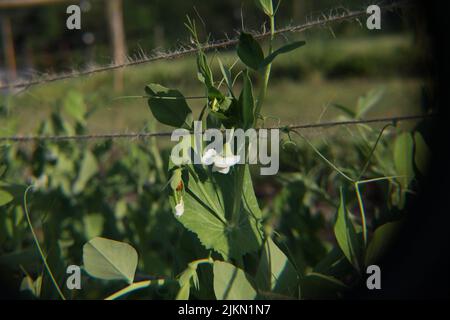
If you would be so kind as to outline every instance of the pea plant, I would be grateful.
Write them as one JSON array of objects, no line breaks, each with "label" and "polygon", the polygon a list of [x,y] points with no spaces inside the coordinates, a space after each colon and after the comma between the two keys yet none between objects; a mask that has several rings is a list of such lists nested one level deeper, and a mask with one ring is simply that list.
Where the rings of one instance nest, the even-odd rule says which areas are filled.
[{"label": "pea plant", "polygon": [[[265,51],[252,33],[241,31],[236,62],[228,67],[218,58],[209,59],[205,52],[194,20],[187,18],[186,26],[197,49],[196,65],[198,78],[204,89],[204,106],[196,118],[188,103],[191,98],[174,89],[153,83],[144,87],[149,108],[156,121],[183,132],[182,160],[176,163],[166,154],[161,156],[153,140],[149,144],[127,146],[121,160],[114,159],[115,150],[109,142],[88,150],[73,142],[37,146],[30,155],[15,147],[1,149],[7,170],[0,168],[0,177],[17,175],[30,161],[33,178],[28,187],[0,182],[0,223],[2,240],[15,254],[0,255],[0,262],[20,267],[24,274],[20,289],[37,298],[92,298],[118,299],[129,295],[147,298],[190,299],[294,299],[337,298],[364,279],[366,267],[376,263],[401,224],[407,199],[414,195],[418,179],[426,174],[427,143],[419,132],[389,131],[393,125],[386,126],[379,132],[369,126],[359,125],[344,157],[351,166],[340,168],[329,144],[318,145],[310,141],[301,131],[282,126],[281,158],[292,170],[277,177],[281,190],[267,206],[258,201],[247,156],[241,160],[228,134],[224,136],[218,149],[209,149],[193,135],[196,123],[202,123],[202,130],[217,129],[233,133],[237,130],[260,129],[264,123],[263,106],[269,86],[272,65],[279,55],[295,51],[306,44],[303,40],[275,48],[275,20],[278,7],[269,0],[256,0],[257,7],[266,15],[270,25],[270,37]],[[72,91],[61,106],[74,122],[74,127],[60,116],[62,110],[58,107],[39,129],[41,133],[60,134],[85,132],[88,113],[83,107],[83,98]],[[334,104],[344,119],[361,119],[379,100],[381,93],[374,91],[359,99],[356,109]],[[371,199],[362,191],[376,183],[388,197],[385,207],[368,219],[366,204]],[[76,265],[83,263],[83,293],[69,292],[63,280],[72,281],[64,272],[68,264]],[[333,241],[323,241],[318,235],[328,223],[313,205],[319,202],[326,203],[333,212],[332,227]],[[23,257],[35,255],[43,266],[36,278],[28,273],[32,268]],[[46,210],[48,201],[53,201],[52,213],[40,220],[32,219],[33,213]],[[29,238],[30,232],[36,250],[23,252],[22,244]],[[41,245],[34,224],[43,225],[45,243]],[[219,64],[220,76],[215,75],[211,68],[214,63]],[[202,159],[200,164],[191,161],[194,156]],[[250,143],[246,141],[243,148],[248,152]],[[43,248],[54,248],[50,255]],[[244,69],[236,71],[238,65]]]}]

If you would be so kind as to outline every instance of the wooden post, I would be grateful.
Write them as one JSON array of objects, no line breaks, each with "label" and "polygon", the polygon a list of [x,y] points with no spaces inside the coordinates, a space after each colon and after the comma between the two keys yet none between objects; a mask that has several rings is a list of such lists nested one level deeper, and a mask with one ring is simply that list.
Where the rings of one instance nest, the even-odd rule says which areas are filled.
[{"label": "wooden post", "polygon": [[74,2],[76,1],[66,0],[0,0],[0,8],[5,9],[11,8],[26,7],[31,7],[39,5],[46,5],[58,3],[70,2]]},{"label": "wooden post", "polygon": [[2,33],[2,37],[6,66],[7,74],[7,78],[8,82],[13,82],[17,78],[16,65],[15,52],[14,45],[13,36],[10,18],[5,15],[0,17],[1,21]]},{"label": "wooden post", "polygon": [[[122,0],[106,0],[107,4],[108,22],[109,23],[110,35],[112,43],[114,60],[114,64],[124,64],[126,61],[126,51],[125,36],[123,22],[123,5]],[[123,69],[117,69],[114,74],[114,86],[115,90],[120,91],[123,89]]]}]

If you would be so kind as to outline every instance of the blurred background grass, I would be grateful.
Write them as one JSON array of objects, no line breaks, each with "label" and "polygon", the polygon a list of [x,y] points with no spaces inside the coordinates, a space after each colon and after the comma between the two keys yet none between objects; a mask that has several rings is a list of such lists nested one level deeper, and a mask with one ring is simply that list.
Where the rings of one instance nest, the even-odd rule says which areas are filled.
[{"label": "blurred background grass", "polygon": [[[415,114],[420,112],[421,89],[424,85],[421,75],[421,55],[415,48],[412,36],[403,34],[368,37],[334,38],[324,39],[313,35],[297,37],[307,40],[307,45],[295,53],[282,56],[274,64],[272,78],[266,104],[263,110],[265,116],[277,118],[281,123],[302,123],[322,121],[335,118],[338,112],[329,106],[334,102],[354,109],[358,98],[373,89],[383,90],[384,94],[378,106],[369,116],[385,116]],[[196,77],[195,56],[189,56],[184,58],[170,61],[160,61],[128,68],[124,72],[124,89],[120,92],[114,91],[113,72],[103,73],[85,77],[37,86],[9,97],[8,112],[17,121],[17,125],[9,129],[21,134],[27,134],[36,130],[39,123],[48,115],[49,111],[64,100],[70,90],[82,93],[87,109],[93,111],[88,123],[89,133],[101,133],[121,131],[140,131],[152,117],[145,99],[125,97],[144,94],[144,86],[149,83],[159,83],[168,87],[177,88],[187,96],[203,94],[201,86]],[[226,65],[231,65],[237,57],[234,51],[222,53],[211,53],[208,58],[219,57]],[[198,114],[204,101],[190,100],[189,103]],[[220,76],[217,60],[212,65],[217,80]],[[272,118],[271,125],[278,121]],[[242,69],[238,64],[234,70]]]}]

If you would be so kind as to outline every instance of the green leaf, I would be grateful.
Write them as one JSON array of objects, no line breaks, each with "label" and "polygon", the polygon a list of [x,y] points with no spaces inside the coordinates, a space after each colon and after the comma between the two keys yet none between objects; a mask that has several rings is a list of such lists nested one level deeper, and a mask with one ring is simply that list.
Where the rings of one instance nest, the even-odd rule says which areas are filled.
[{"label": "green leaf", "polygon": [[334,227],[334,233],[339,246],[350,263],[360,272],[362,266],[361,261],[361,250],[362,246],[361,242],[362,240],[357,234],[354,226],[349,217],[348,211],[346,207],[345,201],[345,197],[344,192],[342,186],[340,189],[340,205],[338,209],[337,218]]},{"label": "green leaf", "polygon": [[339,104],[333,103],[329,105],[341,111],[351,118],[355,118],[356,117],[356,113],[347,107]]},{"label": "green leaf", "polygon": [[239,101],[241,105],[242,109],[243,129],[247,129],[253,126],[254,120],[254,101],[252,84],[249,76],[247,71],[244,74],[244,80],[243,89]]},{"label": "green leaf", "polygon": [[298,282],[299,280],[297,272],[295,268],[285,255],[269,237],[264,245],[264,249],[262,253],[256,275],[256,281],[260,290],[269,291],[280,294],[291,296],[295,296],[298,292]]},{"label": "green leaf", "polygon": [[261,68],[265,67],[271,63],[272,63],[275,58],[279,55],[281,54],[288,53],[306,44],[306,42],[304,41],[297,41],[284,46],[270,54],[263,60],[259,66],[259,68]]},{"label": "green leaf", "polygon": [[264,54],[261,47],[251,34],[246,33],[242,32],[239,39],[239,43],[237,47],[237,53],[242,62],[247,66],[255,70],[259,69],[264,60]]},{"label": "green leaf", "polygon": [[69,92],[64,100],[64,102],[63,106],[66,113],[72,117],[77,121],[84,124],[85,122],[85,117],[87,108],[84,102],[83,95],[78,92],[74,91],[69,91]]},{"label": "green leaf", "polygon": [[102,214],[98,213],[93,213],[95,214],[87,214],[83,216],[83,221],[85,232],[85,236],[87,239],[91,239],[95,237],[99,236],[102,234],[104,222],[105,220]]},{"label": "green leaf", "polygon": [[269,17],[274,15],[273,5],[272,0],[255,0],[256,5]]},{"label": "green leaf", "polygon": [[0,189],[0,206],[3,206],[9,203],[14,199],[13,196],[9,193],[5,191]]},{"label": "green leaf", "polygon": [[[186,190],[183,196],[184,206],[184,214],[177,219],[189,230],[195,233],[205,248],[214,250],[222,255],[224,259],[235,258],[241,258],[244,254],[257,251],[262,244],[260,224],[256,217],[261,217],[261,213],[257,204],[251,184],[248,166],[244,177],[243,194],[237,194],[233,185],[235,170],[226,175],[218,173],[212,174],[199,166],[189,166],[189,176],[185,186]],[[234,201],[234,197],[240,197],[242,202],[238,223],[232,224],[230,215]],[[172,208],[177,204],[172,194],[170,200]]]},{"label": "green leaf", "polygon": [[409,133],[403,133],[396,138],[394,148],[394,161],[397,174],[406,177],[397,179],[401,182],[403,189],[407,189],[408,186],[414,177],[413,158],[414,143],[412,135]]},{"label": "green leaf", "polygon": [[215,295],[218,300],[251,300],[256,299],[257,293],[249,280],[245,272],[231,264],[220,261],[215,261],[213,266],[214,280],[214,289]]},{"label": "green leaf", "polygon": [[243,192],[243,199],[245,206],[252,216],[255,221],[260,221],[262,218],[262,213],[260,208],[255,194],[251,176],[250,171],[248,167],[246,167],[245,174],[244,173]]},{"label": "green leaf", "polygon": [[177,294],[175,299],[178,300],[189,300],[190,292],[190,283],[189,281],[180,287],[180,289]]},{"label": "green leaf", "polygon": [[77,194],[83,191],[87,183],[98,171],[98,164],[96,159],[94,155],[90,151],[86,151],[82,161],[78,176],[73,186],[73,193]]},{"label": "green leaf", "polygon": [[385,91],[382,87],[381,89],[375,89],[370,91],[364,96],[359,98],[358,100],[356,116],[358,118],[364,118],[371,109],[376,106],[383,96]]},{"label": "green leaf", "polygon": [[131,284],[133,282],[138,260],[138,256],[136,250],[128,244],[100,237],[96,237],[83,246],[83,261],[86,272],[91,276],[105,280],[124,280]]},{"label": "green leaf", "polygon": [[177,300],[188,300],[190,295],[190,287],[191,279],[196,278],[197,274],[195,265],[190,264],[186,270],[179,276],[178,281],[180,285],[180,288],[177,294],[176,299]]},{"label": "green leaf", "polygon": [[421,132],[415,132],[414,136],[415,146],[415,150],[414,159],[416,167],[421,174],[424,175],[427,173],[428,167],[429,158],[431,154],[430,150],[423,137],[420,133]]},{"label": "green leaf", "polygon": [[26,275],[22,280],[19,291],[25,291],[30,292],[33,297],[39,298],[41,294],[42,282],[42,276],[37,277],[37,279],[33,280],[30,276]]},{"label": "green leaf", "polygon": [[227,68],[225,68],[220,58],[218,58],[219,66],[225,82],[227,86],[229,92],[232,97],[234,97],[233,90],[232,92],[232,87],[233,81],[232,80],[231,71]]},{"label": "green leaf", "polygon": [[150,97],[148,100],[148,104],[153,115],[160,123],[179,128],[191,129],[193,120],[192,116],[192,112],[187,103],[183,95],[177,90],[166,88],[157,84],[150,84],[145,88],[146,92]]},{"label": "green leaf", "polygon": [[201,82],[205,84],[207,88],[209,88],[213,87],[213,75],[208,63],[206,55],[202,52],[198,52],[200,53],[197,56],[197,60],[198,78]]},{"label": "green leaf", "polygon": [[377,228],[374,233],[373,237],[368,246],[365,259],[367,265],[371,265],[377,263],[382,256],[392,243],[398,233],[402,223],[398,221],[396,222],[390,222],[383,225]]}]

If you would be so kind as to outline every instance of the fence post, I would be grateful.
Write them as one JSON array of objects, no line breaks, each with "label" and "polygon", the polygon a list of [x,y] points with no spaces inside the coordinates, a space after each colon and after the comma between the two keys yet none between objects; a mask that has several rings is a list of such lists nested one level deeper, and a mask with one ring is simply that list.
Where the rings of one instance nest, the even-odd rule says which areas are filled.
[{"label": "fence post", "polygon": [[[107,4],[108,24],[109,22],[110,35],[112,43],[114,60],[114,64],[124,64],[126,61],[126,49],[124,28],[123,21],[123,5],[122,0],[106,0]],[[117,69],[114,73],[114,86],[115,90],[120,91],[123,89],[123,69]]]},{"label": "fence post", "polygon": [[2,39],[4,51],[5,60],[6,64],[7,81],[13,83],[17,76],[16,67],[15,52],[14,45],[13,36],[10,18],[5,15],[0,16],[2,32]]}]

